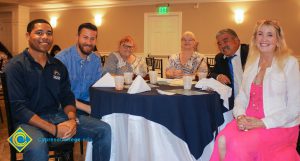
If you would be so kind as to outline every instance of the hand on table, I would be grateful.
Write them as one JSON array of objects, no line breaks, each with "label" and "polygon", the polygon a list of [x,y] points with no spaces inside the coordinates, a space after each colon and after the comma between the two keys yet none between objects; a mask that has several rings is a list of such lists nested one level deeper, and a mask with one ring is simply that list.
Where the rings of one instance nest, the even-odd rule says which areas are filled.
[{"label": "hand on table", "polygon": [[225,75],[224,74],[220,74],[217,76],[217,80],[223,84],[230,84],[231,83],[229,78]]},{"label": "hand on table", "polygon": [[183,71],[182,70],[178,70],[174,68],[169,68],[166,70],[166,74],[167,78],[181,78],[183,75]]},{"label": "hand on table", "polygon": [[173,72],[173,76],[176,78],[181,78],[183,75],[183,71],[181,70],[174,69]]}]

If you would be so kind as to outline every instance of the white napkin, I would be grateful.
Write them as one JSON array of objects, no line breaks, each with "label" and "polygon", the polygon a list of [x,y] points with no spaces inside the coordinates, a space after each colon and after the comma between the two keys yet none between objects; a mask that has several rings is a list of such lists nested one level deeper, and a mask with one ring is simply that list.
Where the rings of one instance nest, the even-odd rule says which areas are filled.
[{"label": "white napkin", "polygon": [[206,79],[208,78],[204,78],[200,80],[199,80],[195,86],[196,88],[200,88],[204,90],[211,89],[217,92],[220,96],[223,101],[223,105],[227,108],[229,109],[229,100],[228,100],[232,93],[232,89],[229,87],[212,78]]},{"label": "white napkin", "polygon": [[151,89],[147,83],[145,81],[139,74],[132,83],[132,84],[128,90],[128,92],[126,93],[132,94],[139,93],[147,91],[150,91]]},{"label": "white napkin", "polygon": [[92,87],[115,87],[115,82],[114,78],[111,74],[107,73],[103,76],[103,77],[98,80]]},{"label": "white napkin", "polygon": [[169,92],[157,89],[157,91],[159,94],[166,95],[175,95],[176,93]]}]

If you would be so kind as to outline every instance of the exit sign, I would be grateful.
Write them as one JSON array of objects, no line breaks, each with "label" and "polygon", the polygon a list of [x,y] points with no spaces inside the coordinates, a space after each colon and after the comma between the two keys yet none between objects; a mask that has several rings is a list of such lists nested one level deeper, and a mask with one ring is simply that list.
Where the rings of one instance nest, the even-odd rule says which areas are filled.
[{"label": "exit sign", "polygon": [[162,6],[158,7],[158,12],[157,10],[158,14],[167,14],[168,13],[169,7],[167,6]]}]

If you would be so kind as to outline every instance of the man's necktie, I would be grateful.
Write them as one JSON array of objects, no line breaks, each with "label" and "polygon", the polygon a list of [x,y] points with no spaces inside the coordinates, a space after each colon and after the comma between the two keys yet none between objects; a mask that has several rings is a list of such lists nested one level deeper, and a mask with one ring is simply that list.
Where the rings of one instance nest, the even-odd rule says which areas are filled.
[{"label": "man's necktie", "polygon": [[231,79],[231,84],[233,97],[234,95],[234,74],[233,70],[232,59],[237,55],[234,55],[230,57],[227,57],[227,61],[229,68],[230,75]]}]

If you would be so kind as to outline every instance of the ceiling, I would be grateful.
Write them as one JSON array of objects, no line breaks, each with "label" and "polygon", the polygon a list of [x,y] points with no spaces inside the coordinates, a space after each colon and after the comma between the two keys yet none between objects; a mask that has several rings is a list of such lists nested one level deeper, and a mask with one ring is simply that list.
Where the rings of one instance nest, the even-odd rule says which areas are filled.
[{"label": "ceiling", "polygon": [[123,6],[144,5],[149,5],[165,3],[173,4],[176,3],[198,3],[219,2],[233,2],[254,1],[264,1],[262,0],[0,0],[0,6],[8,6],[21,5],[25,6],[30,7],[31,11],[50,10],[62,10],[66,9],[83,8],[101,8],[110,7]]}]

